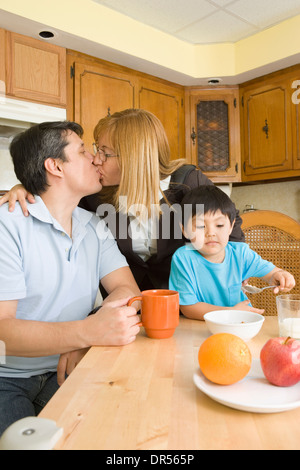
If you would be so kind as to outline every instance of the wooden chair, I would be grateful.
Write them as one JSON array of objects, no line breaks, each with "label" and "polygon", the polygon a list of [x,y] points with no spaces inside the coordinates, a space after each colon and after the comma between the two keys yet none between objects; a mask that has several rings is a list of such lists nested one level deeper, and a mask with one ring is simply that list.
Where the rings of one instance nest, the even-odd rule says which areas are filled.
[{"label": "wooden chair", "polygon": [[[258,210],[245,213],[241,215],[243,222],[242,227],[246,239],[246,243],[263,258],[270,261],[275,265],[290,272],[294,275],[296,282],[296,286],[290,293],[300,294],[300,224],[295,220],[290,217],[278,212],[263,210]],[[247,294],[251,303],[254,307],[266,309],[264,315],[277,315],[276,304],[276,295],[273,294],[272,289],[268,289],[260,294]],[[263,281],[258,278],[253,278],[249,280],[249,284],[255,285],[261,287],[266,285]]]}]

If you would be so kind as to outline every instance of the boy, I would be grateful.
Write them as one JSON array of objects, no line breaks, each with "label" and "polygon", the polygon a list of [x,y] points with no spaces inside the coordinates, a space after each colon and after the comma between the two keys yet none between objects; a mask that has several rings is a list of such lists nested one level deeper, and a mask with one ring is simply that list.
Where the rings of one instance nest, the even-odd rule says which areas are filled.
[{"label": "boy", "polygon": [[241,290],[242,282],[251,277],[260,277],[271,285],[279,285],[274,289],[274,293],[290,291],[295,285],[294,277],[289,273],[264,260],[245,243],[228,242],[234,224],[235,214],[235,206],[227,195],[215,186],[202,186],[189,192],[182,200],[183,222],[182,230],[184,235],[191,242],[176,251],[172,259],[169,288],[178,291],[180,296],[180,307],[183,314],[189,318],[202,320],[205,313],[215,310],[227,309],[247,310],[263,314],[263,310],[253,308],[246,296]]}]

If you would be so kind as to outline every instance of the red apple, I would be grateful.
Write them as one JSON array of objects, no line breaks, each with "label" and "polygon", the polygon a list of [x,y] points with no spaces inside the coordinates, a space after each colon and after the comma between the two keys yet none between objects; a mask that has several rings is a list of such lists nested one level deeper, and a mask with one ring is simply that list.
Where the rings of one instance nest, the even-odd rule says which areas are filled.
[{"label": "red apple", "polygon": [[300,341],[291,338],[279,337],[269,340],[263,347],[260,354],[260,360],[263,372],[268,381],[272,384],[282,387],[288,387],[294,385],[300,381]]}]

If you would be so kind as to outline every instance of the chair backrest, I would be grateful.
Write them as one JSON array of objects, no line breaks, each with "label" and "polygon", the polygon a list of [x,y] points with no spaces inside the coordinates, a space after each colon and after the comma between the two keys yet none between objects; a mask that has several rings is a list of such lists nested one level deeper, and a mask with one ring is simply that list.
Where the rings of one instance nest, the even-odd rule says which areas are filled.
[{"label": "chair backrest", "polygon": [[[296,282],[296,286],[290,293],[300,293],[300,224],[295,220],[290,217],[276,211],[259,210],[244,213],[241,216],[243,220],[242,228],[245,235],[246,243],[263,258],[271,262],[278,267],[286,270],[290,272],[294,275]],[[268,289],[259,294],[249,294],[248,296],[253,306],[259,308],[265,308],[265,315],[277,315],[276,304],[276,297],[271,290]],[[261,287],[266,285],[263,281],[257,278],[251,278],[248,283]]]}]

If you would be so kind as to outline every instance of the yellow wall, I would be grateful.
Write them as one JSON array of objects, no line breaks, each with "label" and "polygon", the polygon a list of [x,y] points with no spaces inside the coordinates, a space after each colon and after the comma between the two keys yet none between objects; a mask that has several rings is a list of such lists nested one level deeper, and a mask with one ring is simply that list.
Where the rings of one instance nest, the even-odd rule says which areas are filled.
[{"label": "yellow wall", "polygon": [[283,59],[299,53],[300,43],[300,15],[234,44],[193,45],[174,38],[169,35],[131,19],[121,14],[89,0],[51,0],[46,8],[44,0],[0,0],[0,9],[46,25],[55,29],[63,31],[109,47],[159,65],[194,78],[217,76],[234,76]]},{"label": "yellow wall", "polygon": [[299,15],[262,32],[240,41],[235,44],[236,54],[236,73],[239,74],[265,65],[274,62],[281,60],[300,53],[300,15]]}]

